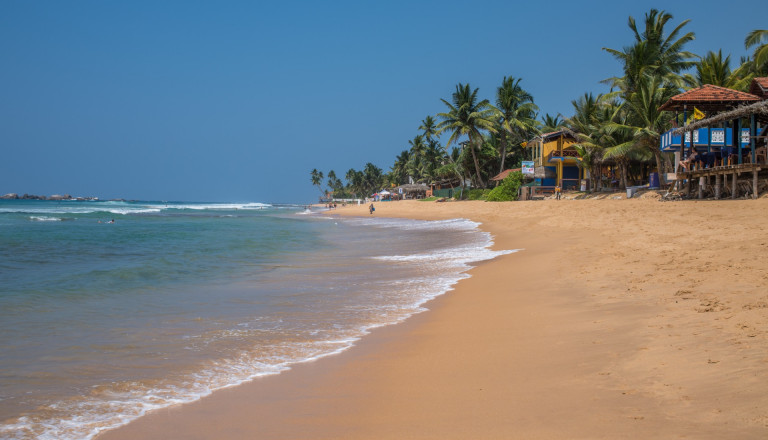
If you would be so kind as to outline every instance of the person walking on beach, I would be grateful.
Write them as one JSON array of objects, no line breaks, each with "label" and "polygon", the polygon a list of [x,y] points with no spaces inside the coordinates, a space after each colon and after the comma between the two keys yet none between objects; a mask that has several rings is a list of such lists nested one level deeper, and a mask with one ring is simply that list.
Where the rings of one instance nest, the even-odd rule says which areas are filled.
[{"label": "person walking on beach", "polygon": [[375,210],[375,208],[372,202],[369,207],[369,213],[372,215]]},{"label": "person walking on beach", "polygon": [[561,188],[559,184],[555,187],[555,190],[556,200],[560,200],[561,198]]}]

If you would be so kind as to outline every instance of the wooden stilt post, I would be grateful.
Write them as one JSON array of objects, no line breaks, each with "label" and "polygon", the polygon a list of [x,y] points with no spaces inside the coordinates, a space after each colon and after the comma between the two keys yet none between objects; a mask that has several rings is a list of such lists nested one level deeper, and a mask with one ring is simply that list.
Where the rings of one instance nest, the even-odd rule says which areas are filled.
[{"label": "wooden stilt post", "polygon": [[756,138],[757,134],[756,115],[752,114],[750,118],[750,137],[751,159],[751,163],[754,164],[756,163]]},{"label": "wooden stilt post", "polygon": [[727,123],[727,121],[723,121],[723,146],[721,149],[721,165],[726,166],[731,164],[727,162],[729,158],[727,153],[728,151]]},{"label": "wooden stilt post", "polygon": [[756,200],[759,196],[758,185],[758,172],[755,168],[753,171],[753,193],[752,198]]},{"label": "wooden stilt post", "polygon": [[715,175],[715,199],[719,201],[721,194],[721,176],[719,173]]},{"label": "wooden stilt post", "polygon": [[737,155],[738,162],[737,162],[740,166],[743,162],[742,154],[741,131],[741,120],[740,118],[735,121],[734,132],[734,142],[737,147],[736,151],[738,156]]},{"label": "wooden stilt post", "polygon": [[690,197],[691,187],[691,174],[689,173],[687,174],[686,175],[686,183],[685,187],[686,197]]},{"label": "wooden stilt post", "polygon": [[737,174],[734,172],[732,175],[732,184],[731,186],[732,190],[731,194],[731,198],[734,199],[736,198],[737,186],[736,187],[737,179]]},{"label": "wooden stilt post", "polygon": [[697,194],[698,199],[703,199],[703,192],[704,184],[703,186],[704,177],[700,177],[698,183],[698,196]]}]

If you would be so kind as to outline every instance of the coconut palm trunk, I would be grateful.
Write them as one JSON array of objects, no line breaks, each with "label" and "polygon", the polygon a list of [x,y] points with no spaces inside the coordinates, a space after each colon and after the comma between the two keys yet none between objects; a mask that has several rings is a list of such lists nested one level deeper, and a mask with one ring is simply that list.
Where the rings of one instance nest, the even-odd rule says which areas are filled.
[{"label": "coconut palm trunk", "polygon": [[479,138],[482,140],[482,136],[478,133],[475,133],[475,136],[472,136],[472,132],[470,132],[469,137],[469,143],[470,151],[472,156],[475,169],[477,183],[479,188],[484,188],[485,186],[481,173],[478,159],[475,151],[476,139]]},{"label": "coconut palm trunk", "polygon": [[666,185],[666,180],[664,170],[664,161],[661,154],[661,152],[658,148],[653,150],[654,155],[657,167],[658,177],[659,175],[659,182],[661,186]]}]

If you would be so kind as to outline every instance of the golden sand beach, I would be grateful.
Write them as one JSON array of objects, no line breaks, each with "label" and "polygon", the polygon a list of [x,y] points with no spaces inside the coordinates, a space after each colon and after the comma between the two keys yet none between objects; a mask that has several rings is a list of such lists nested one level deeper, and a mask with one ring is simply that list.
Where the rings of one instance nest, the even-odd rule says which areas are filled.
[{"label": "golden sand beach", "polygon": [[[470,218],[494,236],[496,249],[524,249],[480,264],[449,293],[427,304],[429,310],[395,326],[379,328],[346,353],[294,367],[291,371],[218,392],[195,403],[159,410],[98,438],[103,440],[140,439],[647,439],[651,438],[768,439],[768,197],[758,200],[661,202],[650,199],[612,200],[571,200],[511,203],[406,201],[376,204],[375,215],[424,219]],[[368,216],[367,206],[337,208],[335,215]]]}]

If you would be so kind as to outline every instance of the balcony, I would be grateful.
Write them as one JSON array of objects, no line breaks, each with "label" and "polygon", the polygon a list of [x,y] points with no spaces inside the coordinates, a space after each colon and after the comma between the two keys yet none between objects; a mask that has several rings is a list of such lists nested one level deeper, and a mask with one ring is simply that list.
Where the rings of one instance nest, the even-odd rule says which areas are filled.
[{"label": "balcony", "polygon": [[[723,128],[711,128],[711,141],[709,137],[710,129],[704,128],[693,131],[693,144],[701,151],[702,146],[705,150],[708,146],[716,147],[731,146],[732,132],[732,128],[727,128],[724,133]],[[681,135],[673,135],[672,131],[676,129],[672,129],[661,135],[660,148],[662,152],[675,152],[680,150],[681,139]],[[749,128],[743,128],[741,131],[741,144],[742,148],[749,148],[750,144],[750,135]],[[685,133],[685,148],[690,147],[691,133]]]},{"label": "balcony", "polygon": [[580,156],[576,150],[571,149],[561,150],[556,150],[552,151],[549,155],[546,156],[547,162],[558,161],[570,161],[575,162],[581,160]]}]

